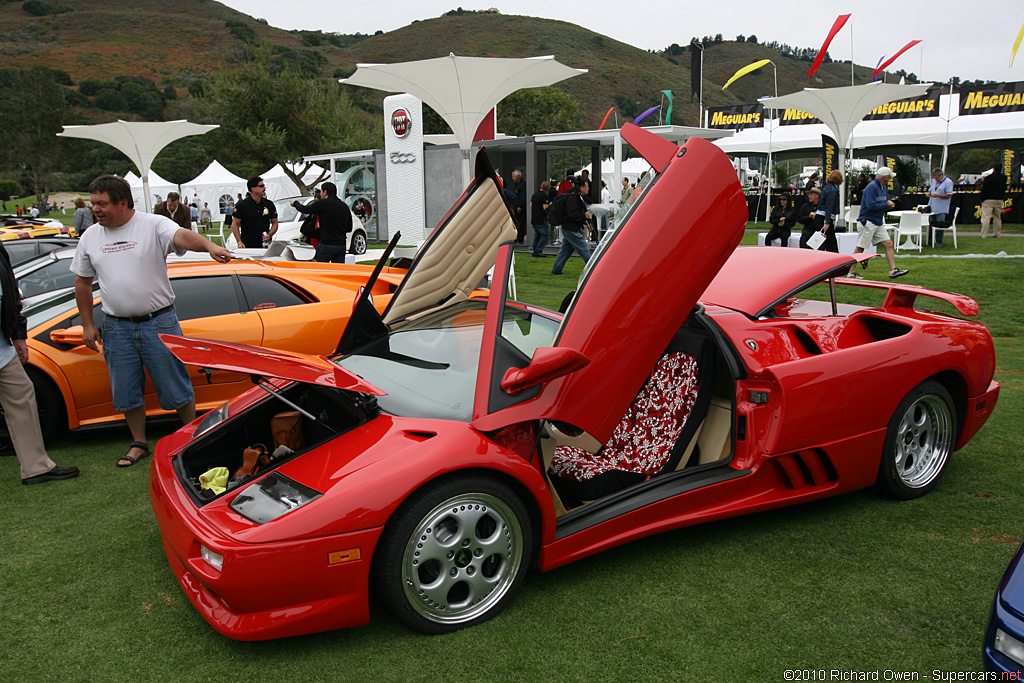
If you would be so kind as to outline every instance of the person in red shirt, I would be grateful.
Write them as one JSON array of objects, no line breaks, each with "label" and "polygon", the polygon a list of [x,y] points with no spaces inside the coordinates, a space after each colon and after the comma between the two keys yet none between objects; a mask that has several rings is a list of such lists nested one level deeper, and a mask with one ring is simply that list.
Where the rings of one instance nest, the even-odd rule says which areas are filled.
[{"label": "person in red shirt", "polygon": [[558,185],[557,190],[558,194],[563,194],[573,189],[575,184],[573,182],[574,174],[572,171],[567,171],[566,178]]}]

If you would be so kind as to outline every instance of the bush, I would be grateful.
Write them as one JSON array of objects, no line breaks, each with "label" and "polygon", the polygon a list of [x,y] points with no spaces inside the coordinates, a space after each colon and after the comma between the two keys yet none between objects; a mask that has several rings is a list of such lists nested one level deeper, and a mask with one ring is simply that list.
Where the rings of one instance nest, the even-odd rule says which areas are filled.
[{"label": "bush", "polygon": [[92,105],[88,97],[77,91],[71,88],[63,87],[63,93],[65,102],[70,106],[89,107]]},{"label": "bush", "polygon": [[22,186],[16,181],[8,179],[0,179],[0,199],[6,200],[11,197],[20,197],[25,195],[25,192]]},{"label": "bush", "polygon": [[125,110],[126,106],[125,100],[117,89],[112,86],[106,86],[99,90],[95,97],[95,105],[100,108],[111,111],[121,111]]},{"label": "bush", "polygon": [[104,85],[106,83],[98,79],[87,79],[79,82],[79,93],[85,96],[90,97],[95,96]]},{"label": "bush", "polygon": [[44,16],[61,14],[67,12],[72,11],[73,8],[67,5],[53,5],[45,3],[40,0],[26,0],[21,6],[23,10],[36,16]]}]

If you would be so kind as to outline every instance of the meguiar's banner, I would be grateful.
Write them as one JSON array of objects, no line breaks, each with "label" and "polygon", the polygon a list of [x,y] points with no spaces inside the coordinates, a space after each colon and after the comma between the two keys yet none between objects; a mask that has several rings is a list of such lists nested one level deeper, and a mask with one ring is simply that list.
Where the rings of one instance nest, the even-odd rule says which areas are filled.
[{"label": "meguiar's banner", "polygon": [[899,100],[881,105],[865,116],[863,120],[878,120],[929,117],[938,116],[939,112],[939,97],[941,93],[941,88],[937,87],[928,90],[923,96]]},{"label": "meguiar's banner", "polygon": [[959,111],[961,115],[996,113],[1024,111],[1024,82],[1019,82],[1002,83],[979,86],[969,86],[960,88],[960,102]]},{"label": "meguiar's banner", "polygon": [[1013,149],[1004,149],[1002,152],[1002,161],[1004,172],[1007,176],[1008,180],[1011,185],[1019,185],[1021,181],[1021,158],[1019,150]]},{"label": "meguiar's banner", "polygon": [[[885,162],[886,166],[895,173],[895,165],[896,161],[895,157],[889,156],[885,156]],[[887,185],[888,192],[893,192],[895,189],[895,175],[890,175]]]},{"label": "meguiar's banner", "polygon": [[777,109],[775,115],[780,117],[780,125],[797,125],[821,123],[821,120],[814,116],[805,112],[795,109],[786,109],[782,111],[780,116]]},{"label": "meguiar's banner", "polygon": [[827,179],[830,173],[837,168],[838,145],[832,136],[822,135],[822,154],[823,178]]},{"label": "meguiar's banner", "polygon": [[748,128],[763,127],[764,123],[763,118],[764,111],[762,105],[759,103],[750,105],[740,105],[724,107],[713,107],[708,109],[709,117],[708,127],[712,128],[741,130]]}]

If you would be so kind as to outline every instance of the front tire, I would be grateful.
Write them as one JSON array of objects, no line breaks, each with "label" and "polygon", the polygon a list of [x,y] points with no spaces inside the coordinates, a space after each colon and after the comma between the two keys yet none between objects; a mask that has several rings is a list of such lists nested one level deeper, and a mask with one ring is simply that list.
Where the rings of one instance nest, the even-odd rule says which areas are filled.
[{"label": "front tire", "polygon": [[528,511],[514,491],[502,482],[479,475],[462,475],[429,483],[410,497],[388,522],[375,555],[374,574],[381,599],[396,617],[413,628],[429,634],[443,634],[478,624],[496,615],[512,597],[523,581],[533,553],[533,532]]},{"label": "front tire", "polygon": [[897,499],[907,500],[923,496],[934,488],[943,472],[954,445],[957,433],[956,416],[951,396],[944,386],[934,381],[926,381],[914,389],[901,401],[889,423],[876,486],[884,494]]}]

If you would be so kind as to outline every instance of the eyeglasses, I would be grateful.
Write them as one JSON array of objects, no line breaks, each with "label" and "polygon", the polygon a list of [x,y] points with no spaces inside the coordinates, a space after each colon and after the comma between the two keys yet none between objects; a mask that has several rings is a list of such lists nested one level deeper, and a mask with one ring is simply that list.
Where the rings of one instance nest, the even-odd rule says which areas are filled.
[{"label": "eyeglasses", "polygon": [[263,183],[259,184],[256,187],[264,188],[265,186],[265,184],[261,184]]}]

